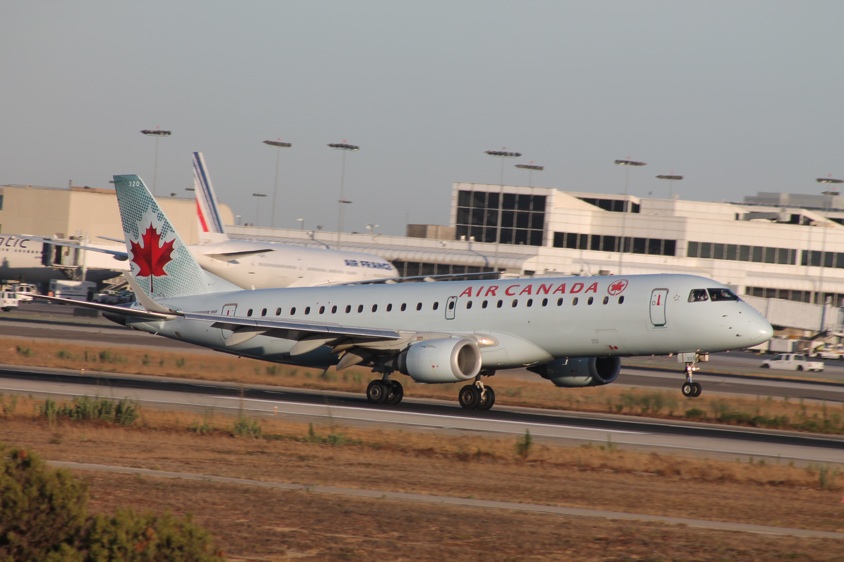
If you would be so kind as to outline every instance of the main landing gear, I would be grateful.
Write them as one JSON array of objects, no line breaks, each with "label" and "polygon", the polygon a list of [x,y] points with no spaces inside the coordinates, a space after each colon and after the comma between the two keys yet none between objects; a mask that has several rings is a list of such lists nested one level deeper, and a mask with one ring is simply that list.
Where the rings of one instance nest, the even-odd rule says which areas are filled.
[{"label": "main landing gear", "polygon": [[693,373],[699,369],[696,364],[699,361],[708,361],[708,354],[684,353],[678,356],[685,364],[685,370],[686,380],[682,387],[682,392],[685,397],[691,398],[700,396],[702,392],[702,386],[698,383],[693,381]]},{"label": "main landing gear", "polygon": [[481,375],[477,375],[474,382],[461,388],[458,397],[460,405],[465,409],[486,410],[491,409],[495,402],[495,393],[492,387],[485,385],[480,379]]},{"label": "main landing gear", "polygon": [[377,404],[382,404],[395,405],[401,402],[403,395],[403,388],[400,382],[389,379],[386,374],[383,379],[370,381],[366,391],[367,398],[370,403]]},{"label": "main landing gear", "polygon": [[[458,397],[460,405],[465,409],[482,410],[489,410],[495,404],[495,393],[492,387],[484,385],[480,374],[475,377],[474,382],[461,388]],[[400,382],[389,379],[389,374],[384,374],[382,379],[373,380],[368,384],[366,392],[367,400],[373,404],[380,404],[395,405],[401,403],[403,396],[403,388]]]}]

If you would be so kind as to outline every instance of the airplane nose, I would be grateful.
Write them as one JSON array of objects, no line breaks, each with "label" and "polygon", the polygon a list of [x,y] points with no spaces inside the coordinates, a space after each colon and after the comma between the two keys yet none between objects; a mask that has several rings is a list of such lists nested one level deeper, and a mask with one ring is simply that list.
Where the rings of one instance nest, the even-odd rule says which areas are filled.
[{"label": "airplane nose", "polygon": [[753,316],[757,316],[750,323],[746,336],[751,341],[747,345],[748,347],[766,342],[773,336],[773,328],[766,318],[760,314],[757,313]]}]

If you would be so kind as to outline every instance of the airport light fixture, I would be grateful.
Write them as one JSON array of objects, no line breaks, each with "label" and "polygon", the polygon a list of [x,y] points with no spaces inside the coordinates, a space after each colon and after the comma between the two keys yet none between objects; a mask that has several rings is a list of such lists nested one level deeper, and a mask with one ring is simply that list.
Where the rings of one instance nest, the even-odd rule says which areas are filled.
[{"label": "airport light fixture", "polygon": [[333,149],[342,151],[342,155],[340,185],[340,193],[338,201],[338,217],[337,240],[337,249],[341,249],[341,234],[343,227],[344,206],[353,202],[344,198],[344,190],[345,166],[347,152],[359,151],[360,147],[356,145],[349,144],[345,142],[340,143],[329,143],[328,146]]},{"label": "airport light fixture", "polygon": [[674,181],[679,181],[684,179],[684,176],[678,175],[669,174],[667,175],[657,175],[656,178],[668,181],[669,185],[669,199],[673,198],[672,186]]},{"label": "airport light fixture", "polygon": [[535,165],[532,160],[530,164],[516,164],[515,166],[516,168],[528,170],[528,177],[529,179],[528,183],[529,187],[532,187],[532,175],[533,171],[543,171],[545,166]]},{"label": "airport light fixture", "polygon": [[276,203],[278,187],[279,169],[281,149],[284,148],[288,148],[292,147],[292,143],[282,141],[280,137],[276,140],[264,140],[263,143],[270,146],[277,148],[277,153],[275,175],[272,201],[271,208],[271,227],[275,228],[276,208]]},{"label": "airport light fixture", "polygon": [[618,274],[622,275],[624,248],[625,250],[626,223],[628,196],[629,192],[628,188],[629,182],[629,171],[631,167],[642,167],[647,164],[644,162],[627,159],[616,159],[613,164],[625,167],[625,182],[624,193],[625,197],[622,203],[622,225],[619,249],[619,267]]},{"label": "airport light fixture", "polygon": [[153,196],[157,195],[157,172],[158,160],[159,142],[161,138],[172,136],[172,131],[167,130],[163,130],[157,127],[156,129],[147,129],[141,130],[141,133],[148,137],[152,137],[156,139],[153,182]]},{"label": "airport light fixture", "polygon": [[[826,228],[824,228],[822,238],[822,249],[820,259],[817,298],[817,303],[822,306],[820,325],[820,330],[823,330],[826,319],[826,302],[823,286],[823,280],[825,261]],[[829,209],[830,197],[840,195],[836,186],[830,189],[822,192],[824,196],[824,211],[825,219]],[[835,186],[844,183],[844,180],[830,177],[824,178],[816,178],[816,182],[821,184]]]},{"label": "airport light fixture", "polygon": [[520,152],[508,151],[505,147],[500,150],[488,150],[484,151],[487,155],[499,158],[501,159],[501,164],[499,182],[499,201],[496,225],[495,254],[495,262],[494,267],[498,270],[498,255],[500,242],[502,222],[503,209],[504,164],[506,159],[511,158],[517,158],[522,156]]},{"label": "airport light fixture", "polygon": [[260,199],[268,196],[264,193],[253,193],[252,195],[256,200],[256,217],[255,226],[258,226],[259,221],[260,205]]}]

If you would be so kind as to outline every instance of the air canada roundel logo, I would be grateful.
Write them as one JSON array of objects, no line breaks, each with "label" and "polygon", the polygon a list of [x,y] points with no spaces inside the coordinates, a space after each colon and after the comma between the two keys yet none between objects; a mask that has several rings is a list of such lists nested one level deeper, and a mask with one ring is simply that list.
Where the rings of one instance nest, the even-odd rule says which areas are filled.
[{"label": "air canada roundel logo", "polygon": [[621,279],[611,283],[608,288],[608,292],[611,296],[615,296],[621,294],[625,290],[628,285],[628,281],[625,279]]}]

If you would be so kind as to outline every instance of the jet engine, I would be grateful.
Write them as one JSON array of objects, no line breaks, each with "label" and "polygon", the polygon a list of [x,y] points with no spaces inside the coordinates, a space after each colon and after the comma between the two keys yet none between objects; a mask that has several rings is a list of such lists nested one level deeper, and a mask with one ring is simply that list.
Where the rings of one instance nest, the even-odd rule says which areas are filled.
[{"label": "jet engine", "polygon": [[582,357],[580,358],[562,358],[549,363],[527,368],[560,387],[573,388],[605,385],[614,381],[619,374],[621,366],[620,357]]},{"label": "jet engine", "polygon": [[481,353],[475,340],[464,338],[460,339],[447,338],[421,341],[412,345],[398,357],[398,370],[404,374],[408,375],[416,381],[424,383],[449,383],[469,380],[475,377],[480,371],[482,362]]}]

